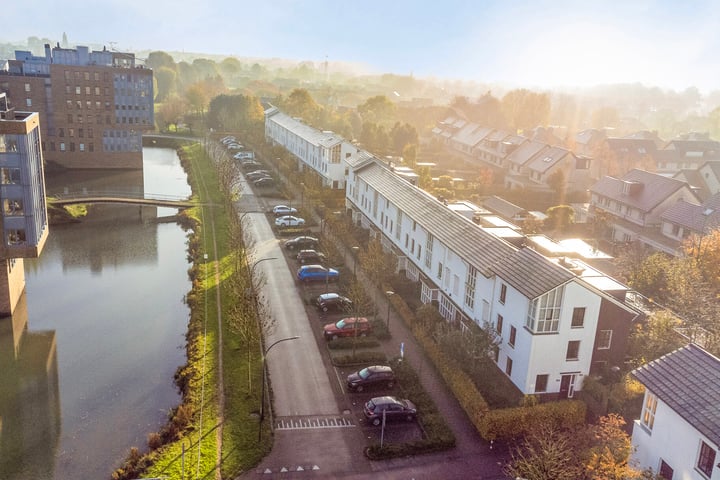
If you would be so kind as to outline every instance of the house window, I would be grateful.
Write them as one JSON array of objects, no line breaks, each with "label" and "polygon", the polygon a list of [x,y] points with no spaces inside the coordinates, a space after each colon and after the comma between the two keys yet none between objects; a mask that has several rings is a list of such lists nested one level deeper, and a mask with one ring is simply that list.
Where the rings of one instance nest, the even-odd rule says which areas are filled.
[{"label": "house window", "polygon": [[571,325],[572,328],[580,328],[584,326],[585,307],[577,307],[573,309],[573,313]]},{"label": "house window", "polygon": [[576,341],[569,341],[567,347],[566,356],[566,360],[579,360],[579,355],[580,341],[574,340]]},{"label": "house window", "polygon": [[31,98],[27,98],[26,101],[26,106],[28,107],[32,107],[32,100]]},{"label": "house window", "polygon": [[505,304],[506,299],[507,287],[505,284],[502,284],[501,287],[499,301],[501,304]]},{"label": "house window", "polygon": [[536,376],[535,391],[535,393],[542,393],[547,391],[548,380],[549,376],[548,374],[542,374]]},{"label": "house window", "polygon": [[506,366],[505,371],[508,376],[511,376],[513,363],[512,359],[508,357],[506,360]]},{"label": "house window", "polygon": [[673,479],[674,471],[665,461],[661,459],[660,467],[658,472],[661,477],[666,480],[671,480]]},{"label": "house window", "polygon": [[434,239],[433,235],[428,233],[428,235],[426,241],[425,265],[429,270],[431,268],[432,258],[432,252]]},{"label": "house window", "polygon": [[517,330],[516,327],[512,326],[511,325],[510,334],[510,335],[508,343],[511,347],[514,347],[516,338],[516,334]]},{"label": "house window", "polygon": [[443,264],[440,262],[438,262],[438,265],[437,278],[441,280],[443,275]]},{"label": "house window", "polygon": [[503,324],[504,319],[502,315],[497,315],[496,328],[497,333],[501,335],[502,334]]},{"label": "house window", "polygon": [[646,390],[645,400],[641,417],[641,422],[647,429],[652,430],[654,423],[654,419],[657,407],[657,396],[653,394]]},{"label": "house window", "polygon": [[598,350],[605,349],[610,349],[611,345],[612,336],[613,330],[601,330],[598,335]]},{"label": "house window", "polygon": [[468,264],[468,267],[465,284],[465,305],[472,309],[473,309],[474,305],[474,299],[476,283],[477,275],[477,270],[472,266]]},{"label": "house window", "polygon": [[31,91],[31,87],[30,83],[26,83],[25,82],[24,87],[25,92],[29,92]]},{"label": "house window", "polygon": [[559,319],[564,288],[561,286],[553,290],[532,301],[529,307],[526,325],[531,331],[541,333],[548,333],[557,332],[559,327]]},{"label": "house window", "polygon": [[713,448],[708,445],[703,441],[701,441],[700,450],[697,463],[697,467],[706,477],[710,478],[714,467],[716,456],[716,452]]}]

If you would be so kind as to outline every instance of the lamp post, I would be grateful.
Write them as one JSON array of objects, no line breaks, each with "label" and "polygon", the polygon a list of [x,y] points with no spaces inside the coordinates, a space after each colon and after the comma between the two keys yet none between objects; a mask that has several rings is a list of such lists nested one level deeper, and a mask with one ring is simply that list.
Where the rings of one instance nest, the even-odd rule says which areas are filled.
[{"label": "lamp post", "polygon": [[351,247],[353,251],[353,271],[354,279],[357,279],[356,269],[357,265],[357,256],[360,249],[360,247],[358,246],[355,246]]},{"label": "lamp post", "polygon": [[390,321],[390,305],[391,307],[390,299],[394,294],[395,296],[395,292],[391,291],[386,291],[385,293],[387,297],[387,312],[386,327],[389,334],[390,330],[389,325]]},{"label": "lamp post", "polygon": [[266,374],[265,363],[265,359],[268,353],[273,347],[279,343],[287,341],[295,340],[301,337],[297,336],[292,336],[277,340],[264,349],[261,361],[262,372],[263,376],[261,394],[261,401],[260,416],[258,436],[258,441],[260,441],[262,432],[262,423],[264,419],[265,394]]}]

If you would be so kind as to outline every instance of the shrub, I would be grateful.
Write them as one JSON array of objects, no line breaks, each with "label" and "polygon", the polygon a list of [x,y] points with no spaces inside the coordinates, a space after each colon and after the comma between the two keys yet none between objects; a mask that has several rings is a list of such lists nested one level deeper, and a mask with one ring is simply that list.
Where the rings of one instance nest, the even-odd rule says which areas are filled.
[{"label": "shrub", "polygon": [[529,432],[542,426],[547,426],[559,429],[566,429],[575,428],[585,423],[586,408],[583,402],[575,400],[566,400],[562,401],[552,402],[531,406],[493,410],[486,413],[480,420],[477,426],[482,437],[487,441],[499,439],[508,440],[521,438]]},{"label": "shrub", "polygon": [[370,364],[383,363],[387,361],[387,359],[384,353],[374,352],[357,352],[355,356],[351,355],[346,355],[334,357],[332,360],[334,365],[339,366],[344,366],[360,364]]},{"label": "shrub", "polygon": [[327,344],[328,349],[333,350],[352,349],[354,344],[356,349],[374,348],[379,346],[378,340],[374,338],[366,337],[351,338],[345,337],[330,341]]}]

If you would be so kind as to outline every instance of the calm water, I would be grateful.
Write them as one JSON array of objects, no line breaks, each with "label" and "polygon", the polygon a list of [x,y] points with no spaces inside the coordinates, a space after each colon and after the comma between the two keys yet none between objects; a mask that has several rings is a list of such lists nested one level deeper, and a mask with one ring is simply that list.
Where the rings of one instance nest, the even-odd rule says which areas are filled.
[{"label": "calm water", "polygon": [[[51,227],[49,239],[39,259],[25,261],[26,295],[13,318],[0,319],[0,479],[107,479],[132,446],[145,447],[147,433],[158,430],[164,422],[168,411],[180,401],[172,380],[176,368],[185,362],[184,337],[190,312],[182,301],[191,286],[187,276],[186,233],[175,224],[141,220],[156,216],[137,207],[97,206],[88,220],[79,224]],[[48,179],[48,193],[82,190],[144,191],[157,194],[189,196],[190,190],[174,151],[167,149],[144,149],[144,172],[78,172]],[[173,209],[159,209],[157,216],[172,215]]]}]

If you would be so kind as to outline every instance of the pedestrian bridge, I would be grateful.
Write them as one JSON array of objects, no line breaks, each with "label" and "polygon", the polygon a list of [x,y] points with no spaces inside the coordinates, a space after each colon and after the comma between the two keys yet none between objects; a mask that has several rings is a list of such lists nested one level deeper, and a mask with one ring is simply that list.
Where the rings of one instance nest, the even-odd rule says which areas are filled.
[{"label": "pedestrian bridge", "polygon": [[144,205],[162,207],[178,208],[182,209],[194,206],[195,204],[186,198],[178,196],[162,195],[145,193],[125,192],[97,192],[84,191],[80,192],[73,192],[50,196],[47,200],[49,204],[62,206],[66,205],[96,203],[104,203],[123,204]]}]

